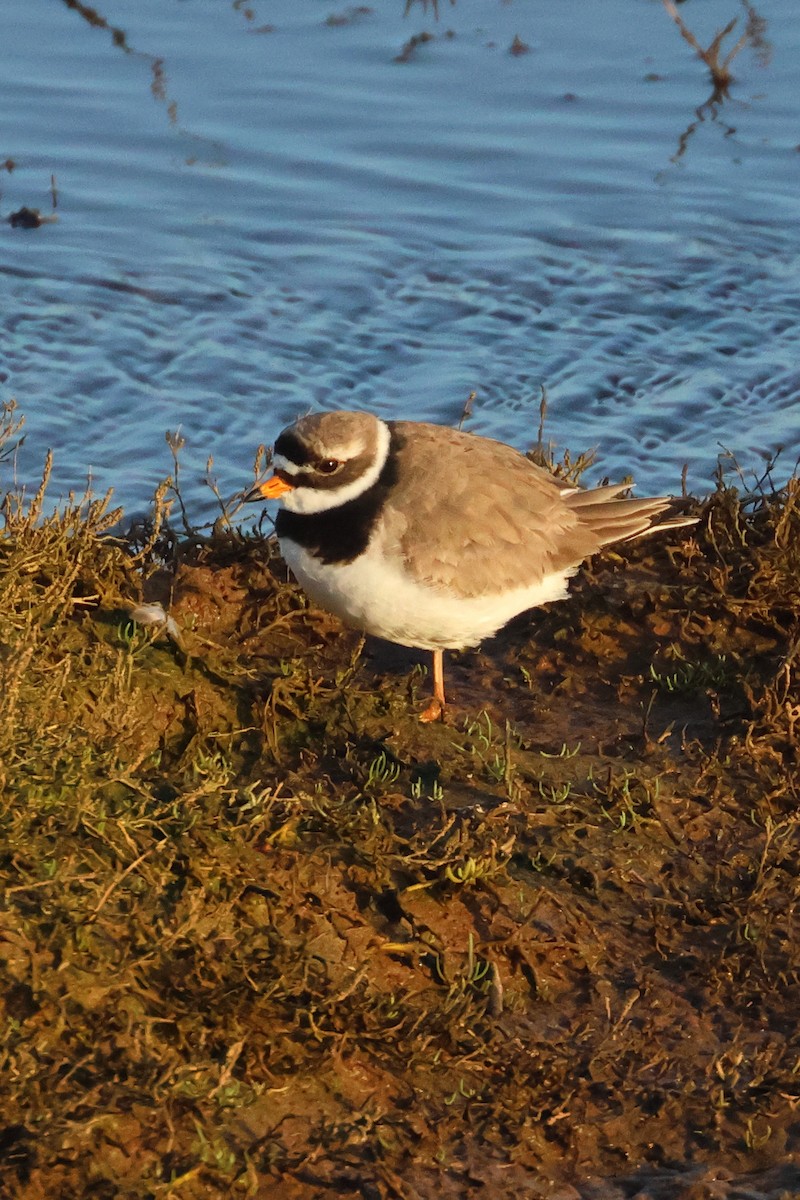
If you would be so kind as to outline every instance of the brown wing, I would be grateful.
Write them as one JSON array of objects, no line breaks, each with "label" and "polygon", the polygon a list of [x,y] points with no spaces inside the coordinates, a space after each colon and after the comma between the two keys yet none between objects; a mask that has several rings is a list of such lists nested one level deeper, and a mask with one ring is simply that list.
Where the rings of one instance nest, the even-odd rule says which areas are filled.
[{"label": "brown wing", "polygon": [[384,516],[384,535],[392,547],[399,549],[414,577],[430,584],[474,596],[536,583],[550,573],[572,569],[602,544],[568,500],[573,490],[505,444],[439,426],[405,422],[392,423],[398,446],[399,479]]},{"label": "brown wing", "polygon": [[[406,422],[391,423],[398,445],[399,478],[384,516],[383,534],[390,548],[403,555],[409,571],[419,580],[446,591],[455,590],[470,596],[485,595],[516,587],[534,585],[551,573],[571,573],[585,558],[609,544],[634,538],[650,530],[656,518],[672,503],[668,498],[619,498],[629,487],[617,484],[585,490],[569,486],[506,444],[439,426]],[[656,530],[695,524],[695,517],[675,516],[655,525]]]}]

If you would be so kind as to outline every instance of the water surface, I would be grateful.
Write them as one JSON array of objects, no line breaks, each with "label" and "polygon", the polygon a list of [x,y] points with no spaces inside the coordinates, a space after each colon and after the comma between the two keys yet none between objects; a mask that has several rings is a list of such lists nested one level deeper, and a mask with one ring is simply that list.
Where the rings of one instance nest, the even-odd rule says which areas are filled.
[{"label": "water surface", "polygon": [[[214,501],[203,481],[208,454],[224,493],[247,480],[255,447],[308,407],[367,407],[383,415],[457,421],[470,391],[478,393],[469,427],[526,448],[536,436],[540,389],[548,389],[548,436],[573,450],[597,447],[597,474],[635,474],[644,490],[678,490],[684,462],[693,488],[707,491],[720,447],[728,447],[748,471],[783,444],[786,474],[800,450],[800,238],[797,86],[800,28],[792,0],[763,2],[764,41],[736,57],[730,97],[710,106],[708,75],[657,0],[570,0],[569,4],[467,0],[434,6],[381,0],[369,9],[311,0],[234,3],[214,0],[112,0],[93,9],[51,0],[7,0],[0,17],[5,53],[0,154],[15,165],[0,176],[2,216],[25,205],[51,210],[51,173],[56,180],[58,222],[31,231],[0,225],[0,395],[18,398],[29,430],[16,467],[22,480],[35,480],[46,447],[56,451],[54,492],[113,485],[129,510],[140,508],[171,465],[163,431],[181,428],[184,491],[194,514],[212,514]],[[688,1],[679,10],[704,44],[734,15],[744,29],[746,10],[729,0]],[[406,42],[423,32],[433,35],[398,62]],[[515,35],[529,52],[509,53]]]}]

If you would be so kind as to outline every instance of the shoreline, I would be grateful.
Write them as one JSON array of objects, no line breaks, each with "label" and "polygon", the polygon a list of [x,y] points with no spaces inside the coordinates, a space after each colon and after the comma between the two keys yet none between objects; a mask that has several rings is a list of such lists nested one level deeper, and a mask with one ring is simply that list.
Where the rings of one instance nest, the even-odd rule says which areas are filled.
[{"label": "shoreline", "polygon": [[[695,531],[607,551],[580,569],[568,599],[518,619],[479,650],[447,655],[451,722],[423,727],[415,715],[429,686],[411,652],[367,642],[307,605],[265,538],[231,533],[197,545],[169,536],[142,557],[105,535],[108,515],[100,500],[44,518],[8,501],[0,544],[2,592],[3,933],[7,1054],[0,1087],[10,1139],[5,1170],[19,1197],[104,1195],[321,1197],[339,1189],[369,1197],[591,1196],[644,1195],[734,1194],[736,1176],[770,1195],[800,1186],[797,1061],[799,780],[800,480],[772,493],[744,495],[720,480]],[[130,623],[131,605],[167,601],[178,639]]]}]

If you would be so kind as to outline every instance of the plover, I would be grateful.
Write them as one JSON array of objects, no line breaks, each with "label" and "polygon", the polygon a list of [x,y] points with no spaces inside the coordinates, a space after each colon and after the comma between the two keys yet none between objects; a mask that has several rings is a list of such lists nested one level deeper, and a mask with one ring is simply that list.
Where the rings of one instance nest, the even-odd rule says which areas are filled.
[{"label": "plover", "polygon": [[585,490],[563,481],[504,443],[443,426],[405,421],[384,421],[365,411],[337,411],[305,416],[284,430],[275,442],[272,476],[249,491],[246,500],[281,499],[275,526],[283,558],[311,600],[358,630],[404,645],[433,651],[434,696],[420,718],[429,722],[444,714],[443,650],[474,646],[495,633],[518,613],[567,596],[567,582],[586,558],[610,543],[630,540],[645,533],[693,523],[691,518],[675,517],[653,524],[670,504],[669,498],[621,499],[629,485],[616,484]]}]

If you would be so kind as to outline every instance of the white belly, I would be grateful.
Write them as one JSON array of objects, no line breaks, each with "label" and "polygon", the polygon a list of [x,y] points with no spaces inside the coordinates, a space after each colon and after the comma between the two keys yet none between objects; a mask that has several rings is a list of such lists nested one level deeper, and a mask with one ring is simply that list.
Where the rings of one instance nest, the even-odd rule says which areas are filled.
[{"label": "white belly", "polygon": [[353,561],[344,565],[320,563],[295,542],[285,538],[280,541],[282,556],[310,599],[351,626],[402,645],[432,650],[473,646],[493,634],[517,614],[547,602],[564,598],[567,594],[567,580],[573,571],[549,575],[537,584],[487,596],[467,597],[431,588],[416,581],[404,571],[400,562],[388,561],[371,547]]}]

